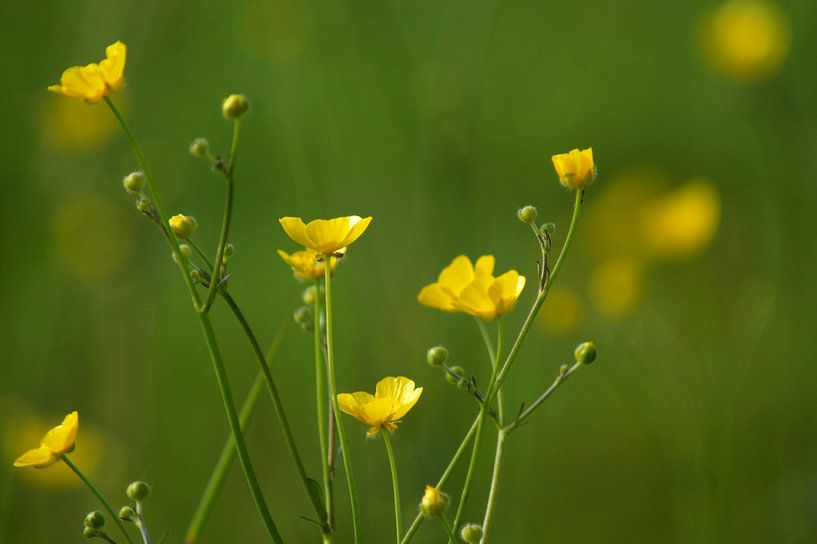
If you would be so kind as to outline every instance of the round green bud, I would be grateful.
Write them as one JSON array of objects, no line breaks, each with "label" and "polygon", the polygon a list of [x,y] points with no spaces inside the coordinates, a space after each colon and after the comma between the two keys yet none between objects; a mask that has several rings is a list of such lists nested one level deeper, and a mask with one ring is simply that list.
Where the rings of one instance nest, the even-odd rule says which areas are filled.
[{"label": "round green bud", "polygon": [[105,517],[101,512],[97,511],[93,511],[88,513],[84,519],[84,524],[86,528],[92,528],[97,529],[103,527],[105,523]]},{"label": "round green bud", "polygon": [[557,226],[553,223],[544,223],[540,228],[540,232],[543,234],[548,234],[552,235],[555,231]]},{"label": "round green bud", "polygon": [[574,354],[577,362],[584,364],[591,364],[596,358],[597,354],[595,346],[592,342],[584,342],[576,347]]},{"label": "round green bud", "polygon": [[228,258],[234,255],[235,251],[234,247],[232,243],[227,243],[224,248],[223,254],[224,258]]},{"label": "round green bud", "polygon": [[308,287],[303,291],[302,298],[304,304],[311,306],[315,305],[316,296],[320,296],[322,301],[323,297],[324,299],[325,291],[322,285],[317,290],[314,285]]},{"label": "round green bud", "polygon": [[536,219],[538,214],[537,210],[533,205],[528,205],[523,207],[518,210],[517,215],[520,221],[527,224],[533,223]]},{"label": "round green bud", "polygon": [[190,275],[193,280],[198,283],[204,283],[203,278],[203,277],[200,271],[196,269],[194,269],[190,271]]},{"label": "round green bud", "polygon": [[461,536],[464,541],[468,544],[478,544],[482,538],[483,534],[483,530],[481,526],[476,524],[468,524],[463,527],[461,532]]},{"label": "round green bud", "polygon": [[448,368],[449,372],[446,372],[445,377],[448,382],[454,385],[458,385],[458,382],[462,380],[465,373],[464,367],[457,366],[453,366]]},{"label": "round green bud", "polygon": [[149,495],[150,491],[150,487],[146,482],[140,481],[136,481],[128,485],[126,492],[129,498],[135,501],[143,501]]},{"label": "round green bud", "polygon": [[423,515],[427,517],[438,517],[444,514],[449,502],[449,499],[447,495],[431,485],[427,485],[420,504],[420,509]]},{"label": "round green bud", "polygon": [[83,534],[86,538],[90,539],[92,538],[99,537],[101,533],[98,529],[86,526],[83,530]]},{"label": "round green bud", "polygon": [[139,212],[146,213],[150,212],[152,206],[152,202],[150,198],[143,196],[139,198],[136,204],[136,207]]},{"label": "round green bud", "polygon": [[313,324],[312,311],[310,307],[306,306],[301,306],[294,311],[293,318],[295,323],[299,325],[304,331],[311,332],[313,329]]},{"label": "round green bud", "polygon": [[123,520],[130,521],[136,516],[136,513],[132,507],[128,506],[124,506],[119,510],[118,517]]},{"label": "round green bud", "polygon": [[194,233],[198,226],[197,221],[194,217],[181,214],[178,214],[171,217],[168,221],[170,227],[178,239],[184,240],[188,239]]},{"label": "round green bud", "polygon": [[141,171],[137,171],[129,174],[123,178],[123,185],[126,191],[137,194],[141,192],[144,188],[145,184],[145,179],[144,175]]},{"label": "round green bud", "polygon": [[232,94],[224,99],[222,105],[222,110],[223,116],[227,119],[232,120],[240,118],[249,108],[249,102],[245,96],[240,94]]},{"label": "round green bud", "polygon": [[429,365],[434,366],[440,366],[444,364],[447,360],[449,356],[448,350],[443,346],[436,346],[429,349],[427,353],[427,361]]},{"label": "round green bud", "polygon": [[206,156],[209,150],[209,143],[207,139],[202,137],[200,137],[193,140],[189,147],[190,154],[196,157],[202,157]]},{"label": "round green bud", "polygon": [[[185,244],[179,244],[179,251],[184,259],[185,261],[189,261],[192,255],[192,250],[189,245]],[[171,255],[175,262],[178,262],[176,252]]]}]

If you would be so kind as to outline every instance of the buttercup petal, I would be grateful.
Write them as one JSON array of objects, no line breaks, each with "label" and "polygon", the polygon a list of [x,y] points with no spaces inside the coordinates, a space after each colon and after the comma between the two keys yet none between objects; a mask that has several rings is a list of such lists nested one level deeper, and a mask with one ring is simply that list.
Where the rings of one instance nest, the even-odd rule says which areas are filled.
[{"label": "buttercup petal", "polygon": [[451,263],[442,270],[438,278],[438,283],[444,288],[448,290],[456,296],[467,285],[474,279],[474,268],[469,258],[463,254],[453,259]]},{"label": "buttercup petal", "polygon": [[482,255],[477,261],[474,268],[475,277],[486,276],[492,276],[493,274],[495,263],[495,257],[492,255]]},{"label": "buttercup petal", "polygon": [[365,218],[361,218],[358,216],[349,216],[349,223],[350,229],[343,242],[343,247],[345,248],[353,243],[365,232],[372,220],[371,216]]},{"label": "buttercup petal", "polygon": [[437,282],[426,286],[422,288],[417,298],[420,303],[426,306],[450,312],[454,312],[458,310],[454,304],[455,299],[450,292],[442,288]]},{"label": "buttercup petal", "polygon": [[312,243],[307,246],[321,253],[332,253],[345,246],[344,241],[350,230],[349,217],[341,217],[327,220],[323,219],[317,219],[308,223],[305,228],[306,237]]},{"label": "buttercup petal", "polygon": [[[403,397],[400,405],[390,416],[390,421],[396,421],[402,419],[413,407],[419,399],[423,391],[423,386],[418,388],[414,389],[408,394]],[[413,388],[413,381],[412,386]]]},{"label": "buttercup petal", "polygon": [[16,459],[14,463],[14,467],[24,467],[43,468],[55,463],[58,459],[56,455],[43,446],[26,452]]},{"label": "buttercup petal", "polygon": [[485,319],[492,319],[495,315],[495,304],[488,293],[488,289],[494,280],[490,277],[481,277],[476,279],[463,289],[458,298],[457,305],[461,310],[471,315]]},{"label": "buttercup petal", "polygon": [[100,62],[99,66],[104,79],[111,91],[117,91],[121,88],[123,81],[123,76],[126,60],[126,46],[120,40],[106,47],[106,59]]},{"label": "buttercup petal", "polygon": [[78,420],[78,412],[74,411],[67,415],[61,424],[48,431],[42,440],[41,446],[56,454],[64,453],[70,450],[73,446],[75,442],[78,430],[79,421]]},{"label": "buttercup petal", "polygon": [[300,217],[284,217],[279,219],[279,222],[286,233],[290,238],[298,244],[304,247],[315,248],[311,247],[311,243],[306,234],[306,226]]}]

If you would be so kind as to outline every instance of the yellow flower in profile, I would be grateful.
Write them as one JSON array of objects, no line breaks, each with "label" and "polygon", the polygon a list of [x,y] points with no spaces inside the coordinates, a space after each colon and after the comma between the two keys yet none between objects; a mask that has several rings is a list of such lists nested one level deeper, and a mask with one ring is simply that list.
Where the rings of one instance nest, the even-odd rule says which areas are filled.
[{"label": "yellow flower in profile", "polygon": [[474,266],[466,255],[459,255],[439,274],[437,281],[422,288],[418,296],[418,301],[426,306],[450,312],[459,311],[456,302],[462,290],[477,278],[482,277],[492,277],[495,261],[494,255],[482,255]]},{"label": "yellow flower in profile", "polygon": [[122,87],[126,58],[126,46],[120,40],[106,47],[106,58],[99,63],[92,63],[85,66],[76,66],[66,69],[62,74],[60,84],[49,86],[47,90],[82,100],[91,103],[97,102],[111,93],[117,91]]},{"label": "yellow flower in profile", "polygon": [[511,270],[497,277],[482,277],[476,279],[463,289],[458,298],[456,305],[461,311],[485,320],[489,320],[512,310],[525,285],[526,279],[515,270]]},{"label": "yellow flower in profile", "polygon": [[415,382],[405,377],[387,377],[377,382],[375,396],[365,392],[358,392],[351,394],[339,394],[337,398],[341,411],[354,417],[359,421],[369,426],[367,436],[371,437],[375,435],[382,429],[392,432],[396,430],[400,419],[408,413],[422,394],[423,388],[415,388]]},{"label": "yellow flower in profile", "polygon": [[67,415],[61,424],[48,431],[41,441],[40,447],[27,451],[15,460],[14,467],[26,467],[43,468],[52,465],[58,460],[60,455],[68,452],[73,449],[78,430],[78,412],[74,411]]},{"label": "yellow flower in profile", "polygon": [[786,15],[779,7],[765,0],[729,0],[716,8],[703,18],[698,30],[698,45],[706,61],[717,71],[734,79],[749,82],[766,79],[776,73],[787,56],[790,44],[790,28]]},{"label": "yellow flower in profile", "polygon": [[[314,250],[306,249],[289,254],[282,250],[278,250],[279,255],[292,269],[296,277],[303,280],[323,278],[325,274],[325,262],[326,258],[320,261],[317,260],[318,255]],[[333,256],[329,256],[331,271],[332,273],[337,263],[337,258]]]},{"label": "yellow flower in profile", "polygon": [[718,192],[712,183],[704,179],[694,179],[676,190],[656,199],[645,207],[642,216],[641,226],[646,244],[653,255],[660,258],[679,259],[688,258],[709,244],[717,231],[720,220],[721,204]]},{"label": "yellow flower in profile", "polygon": [[591,183],[596,177],[597,171],[593,156],[593,151],[591,147],[583,150],[574,149],[567,153],[557,154],[552,156],[552,163],[559,177],[560,182],[565,188],[575,189],[583,187]]},{"label": "yellow flower in profile", "polygon": [[372,217],[363,218],[353,215],[326,220],[322,219],[317,219],[305,224],[300,217],[284,217],[278,220],[288,236],[298,244],[319,254],[336,254],[356,241],[364,232],[370,224]]}]

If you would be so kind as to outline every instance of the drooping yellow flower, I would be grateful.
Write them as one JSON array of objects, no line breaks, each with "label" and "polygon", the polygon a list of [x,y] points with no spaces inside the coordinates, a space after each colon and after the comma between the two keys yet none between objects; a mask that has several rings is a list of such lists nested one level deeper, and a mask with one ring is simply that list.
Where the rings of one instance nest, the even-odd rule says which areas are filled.
[{"label": "drooping yellow flower", "polygon": [[126,58],[126,46],[120,40],[106,47],[106,58],[99,63],[92,63],[85,66],[74,66],[65,70],[62,74],[60,84],[49,86],[47,90],[92,103],[97,102],[111,93],[117,91],[122,87]]},{"label": "drooping yellow flower", "polygon": [[[318,254],[314,251],[310,249],[305,249],[289,254],[282,250],[278,250],[279,255],[292,269],[296,277],[303,280],[323,278],[325,274],[325,265],[326,257],[320,261],[317,260]],[[337,258],[331,255],[329,258],[332,273],[337,263]]]},{"label": "drooping yellow flower", "polygon": [[552,162],[562,185],[567,188],[574,189],[580,188],[592,183],[596,176],[597,171],[593,156],[593,151],[591,147],[583,150],[574,149],[567,153],[557,154],[552,156]]},{"label": "drooping yellow flower", "polygon": [[297,243],[320,254],[334,254],[349,246],[359,238],[370,224],[372,217],[363,218],[353,215],[326,220],[322,219],[317,219],[305,224],[300,217],[284,217],[278,220],[288,236]]},{"label": "drooping yellow flower", "polygon": [[495,263],[494,255],[483,255],[477,261],[475,266],[465,254],[455,257],[449,266],[445,267],[439,275],[437,281],[422,288],[418,296],[418,301],[426,306],[450,312],[455,312],[461,310],[457,307],[456,302],[462,290],[477,278],[482,277],[492,277]]},{"label": "drooping yellow flower", "polygon": [[456,305],[461,311],[485,320],[489,320],[512,310],[525,285],[526,279],[515,270],[511,270],[497,277],[482,277],[476,279],[463,289],[458,298]]},{"label": "drooping yellow flower", "polygon": [[392,432],[396,430],[401,418],[413,407],[421,395],[424,388],[415,388],[415,382],[405,377],[387,377],[377,382],[375,396],[365,392],[358,392],[351,394],[339,394],[337,398],[341,411],[354,417],[359,421],[369,426],[366,436],[374,436],[382,429]]},{"label": "drooping yellow flower", "polygon": [[777,6],[765,0],[729,0],[716,8],[703,18],[698,30],[698,45],[705,60],[717,71],[731,78],[746,82],[758,81],[769,78],[777,72],[788,54],[790,43],[790,29],[789,22],[784,12]]},{"label": "drooping yellow flower", "polygon": [[48,431],[41,441],[40,447],[27,451],[13,462],[15,467],[26,467],[43,468],[52,465],[59,459],[59,455],[69,452],[73,449],[77,434],[79,422],[78,417],[78,412],[74,411],[67,415],[61,424]]}]

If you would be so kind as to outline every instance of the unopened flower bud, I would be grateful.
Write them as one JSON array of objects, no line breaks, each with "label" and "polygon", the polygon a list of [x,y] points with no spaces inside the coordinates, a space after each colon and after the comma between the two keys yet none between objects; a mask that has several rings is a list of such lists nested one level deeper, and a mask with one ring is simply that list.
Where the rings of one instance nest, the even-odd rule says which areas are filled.
[{"label": "unopened flower bud", "polygon": [[540,228],[541,233],[544,234],[548,234],[552,235],[554,233],[556,229],[556,225],[555,224],[551,222],[552,223],[547,223],[543,224]]},{"label": "unopened flower bud", "polygon": [[[179,251],[184,259],[185,261],[189,261],[192,255],[192,250],[190,246],[186,244],[179,244]],[[174,252],[172,255],[174,261],[178,262],[177,256]]]},{"label": "unopened flower bud", "polygon": [[482,538],[483,534],[483,530],[481,526],[476,524],[468,524],[463,527],[461,532],[461,536],[464,541],[468,544],[478,544]]},{"label": "unopened flower bud", "polygon": [[190,271],[190,275],[194,282],[202,284],[204,284],[204,279],[201,273],[198,269],[194,269]]},{"label": "unopened flower bud", "polygon": [[136,513],[132,507],[128,506],[124,506],[119,510],[118,517],[121,519],[127,521],[132,521],[136,517]]},{"label": "unopened flower bud", "polygon": [[223,254],[224,258],[228,258],[232,256],[235,252],[235,250],[233,244],[228,242],[225,246],[223,252]]},{"label": "unopened flower bud", "polygon": [[127,488],[126,492],[129,498],[135,501],[143,501],[149,495],[150,491],[150,487],[146,482],[140,481],[135,481],[130,484]]},{"label": "unopened flower bud", "polygon": [[585,342],[576,347],[574,354],[576,361],[583,364],[591,364],[596,358],[597,353],[595,346],[592,342]]},{"label": "unopened flower bud", "polygon": [[137,171],[129,174],[123,178],[123,185],[126,191],[137,194],[141,192],[144,188],[145,184],[145,180],[144,175],[141,171]]},{"label": "unopened flower bud", "polygon": [[84,524],[86,528],[91,528],[96,529],[100,528],[105,525],[105,520],[104,516],[101,512],[97,511],[92,511],[86,515],[84,520]]},{"label": "unopened flower bud", "polygon": [[136,202],[136,207],[139,212],[146,213],[150,212],[152,206],[152,202],[150,198],[143,196]]},{"label": "unopened flower bud", "polygon": [[423,515],[427,517],[439,517],[444,513],[448,505],[449,500],[448,496],[431,485],[427,485],[419,507]]},{"label": "unopened flower bud", "polygon": [[178,239],[187,240],[195,231],[198,225],[196,219],[191,216],[186,216],[182,214],[178,214],[171,217],[168,221],[171,229]]},{"label": "unopened flower bud", "polygon": [[232,94],[224,99],[222,105],[222,112],[225,118],[231,120],[240,118],[249,109],[249,102],[245,96],[240,94]]},{"label": "unopened flower bud", "polygon": [[427,353],[427,361],[429,365],[434,366],[440,366],[444,364],[447,360],[449,356],[448,350],[443,346],[436,346],[429,349]]},{"label": "unopened flower bud", "polygon": [[202,137],[200,137],[193,140],[189,147],[190,154],[196,157],[201,157],[206,156],[209,150],[209,144],[208,140]]},{"label": "unopened flower bud", "polygon": [[313,285],[305,289],[302,295],[303,303],[313,307],[316,301],[316,296],[320,296],[322,301],[324,294],[324,289],[322,285],[318,289]]},{"label": "unopened flower bud", "polygon": [[92,538],[99,537],[101,533],[98,529],[91,527],[86,526],[83,530],[83,534],[86,538],[90,539]]},{"label": "unopened flower bud", "polygon": [[295,323],[299,325],[304,331],[309,332],[313,331],[313,324],[312,311],[310,307],[306,306],[301,306],[294,311],[293,318]]},{"label": "unopened flower bud", "polygon": [[449,372],[446,372],[445,378],[450,384],[456,385],[462,380],[466,370],[459,366],[453,366],[448,368]]},{"label": "unopened flower bud", "polygon": [[537,210],[533,205],[528,205],[519,209],[517,215],[520,221],[527,224],[533,223],[536,219],[538,214]]}]

